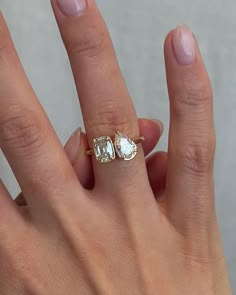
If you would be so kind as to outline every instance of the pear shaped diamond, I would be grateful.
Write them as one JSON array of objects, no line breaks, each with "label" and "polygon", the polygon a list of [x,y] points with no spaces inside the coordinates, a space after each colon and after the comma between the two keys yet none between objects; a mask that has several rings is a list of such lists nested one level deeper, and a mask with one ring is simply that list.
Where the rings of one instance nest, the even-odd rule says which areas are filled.
[{"label": "pear shaped diamond", "polygon": [[115,136],[115,142],[114,144],[116,153],[118,157],[124,160],[128,160],[127,161],[131,160],[137,155],[138,149],[136,144],[127,136],[119,132],[117,132]]}]

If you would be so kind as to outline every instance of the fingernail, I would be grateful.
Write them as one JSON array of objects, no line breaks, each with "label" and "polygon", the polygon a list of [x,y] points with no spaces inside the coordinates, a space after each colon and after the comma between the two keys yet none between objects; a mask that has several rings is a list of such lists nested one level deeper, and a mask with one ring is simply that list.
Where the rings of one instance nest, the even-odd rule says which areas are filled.
[{"label": "fingernail", "polygon": [[75,163],[78,156],[80,145],[81,132],[81,128],[78,128],[71,136],[66,144],[65,149],[66,152],[68,157],[69,157],[70,161],[72,164],[73,165]]},{"label": "fingernail", "polygon": [[152,121],[157,125],[160,130],[160,135],[162,135],[164,131],[164,127],[163,123],[159,120],[157,119],[151,119],[151,121]]},{"label": "fingernail", "polygon": [[87,0],[58,0],[58,3],[60,8],[63,13],[64,14],[68,16],[73,16],[79,14],[80,14],[86,10],[87,6]]},{"label": "fingernail", "polygon": [[72,134],[70,138],[75,137],[79,137],[80,140],[81,131],[82,133],[81,128],[79,128],[75,130]]},{"label": "fingernail", "polygon": [[173,33],[173,37],[172,42],[173,40],[173,46],[176,58],[178,63],[182,65],[190,65],[194,63],[195,62],[196,54],[196,48],[195,39],[193,34],[191,30],[185,25],[179,25],[175,30]]}]

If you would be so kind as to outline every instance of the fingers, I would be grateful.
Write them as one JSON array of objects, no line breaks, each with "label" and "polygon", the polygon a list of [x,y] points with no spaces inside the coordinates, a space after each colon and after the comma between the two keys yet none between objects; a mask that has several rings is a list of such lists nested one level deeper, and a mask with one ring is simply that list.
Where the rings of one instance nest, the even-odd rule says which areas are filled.
[{"label": "fingers", "polygon": [[[69,160],[72,165],[79,180],[82,186],[87,189],[92,189],[94,186],[94,178],[92,165],[91,158],[86,155],[86,152],[88,148],[88,144],[86,134],[83,133],[79,127],[72,135],[67,142],[65,146],[65,151],[67,155]],[[164,127],[162,123],[158,120],[139,119],[139,126],[141,134],[145,137],[145,141],[143,143],[143,147],[145,156],[149,154],[153,150],[157,144],[163,132]],[[164,186],[163,181],[163,173],[166,173],[166,167],[162,163],[163,157],[159,157],[159,153],[155,154],[147,160],[147,167],[148,171],[149,179],[156,195],[162,191]],[[26,206],[27,204],[25,199],[22,193],[14,200],[18,206]],[[164,168],[163,172],[160,170]]]},{"label": "fingers", "polygon": [[[75,5],[72,5],[71,10],[68,8],[70,3],[76,2],[74,1],[53,0],[52,4],[58,23],[61,34],[69,56],[81,104],[87,135],[89,141],[99,135],[108,133],[108,135],[113,136],[117,129],[123,129],[126,125],[126,121],[133,120],[135,124],[137,120],[133,106],[124,83],[116,58],[111,40],[105,24],[94,2],[90,1],[85,5],[77,5],[81,10],[74,10]],[[138,132],[136,123],[136,128],[131,135],[136,136]],[[130,128],[133,128],[133,124],[130,124]]]},{"label": "fingers", "polygon": [[68,157],[82,186],[86,188],[87,189],[92,189],[94,186],[94,175],[92,165],[91,157],[89,157],[86,153],[86,152],[89,148],[86,135],[80,130],[82,129],[78,129],[70,138],[65,146],[65,150]]},{"label": "fingers", "polygon": [[[89,148],[86,135],[79,129],[70,137],[65,147],[65,150],[70,161],[75,171],[80,182],[85,188],[89,189],[93,188],[94,184],[94,177],[92,165],[91,158],[86,155],[87,148]],[[140,132],[144,137],[145,139],[143,143],[143,148],[145,157],[153,150],[157,144],[163,132],[163,124],[158,120],[139,119],[139,126]]]},{"label": "fingers", "polygon": [[213,165],[215,145],[215,136],[213,120],[212,95],[212,90],[208,75],[205,68],[194,36],[186,26],[179,26],[176,30],[172,31],[168,36],[165,43],[165,56],[167,80],[170,100],[170,127],[169,140],[168,163],[167,186],[167,194],[169,210],[171,217],[175,223],[180,224],[183,228],[195,223],[204,222],[212,215],[213,209]]},{"label": "fingers", "polygon": [[[90,147],[92,147],[94,138],[106,135],[114,138],[115,132],[120,131],[132,138],[139,136],[139,129],[138,122],[134,108],[123,79],[119,68],[109,34],[105,24],[93,0],[88,1],[82,5],[82,1],[78,1],[76,6],[74,1],[52,0],[52,4],[62,37],[68,53],[74,76],[80,100],[85,126],[87,136]],[[97,185],[106,189],[108,182],[113,188],[121,185],[121,179],[127,179],[127,187],[134,183],[134,179],[142,178],[145,188],[148,183],[147,176],[145,170],[145,162],[140,144],[140,151],[135,159],[131,161],[116,160],[109,164],[103,165],[94,160],[93,165]]]},{"label": "fingers", "polygon": [[[64,184],[76,179],[74,172],[53,130],[28,81],[18,58],[5,22],[2,15],[0,13],[0,114],[0,145],[24,193],[25,197],[34,200],[44,195],[45,199],[39,201],[41,205],[49,195],[55,195],[55,191],[62,191]],[[35,205],[37,212],[39,207]]]},{"label": "fingers", "polygon": [[161,136],[162,136],[164,129],[163,123],[159,120],[155,119],[149,120],[151,119],[139,119],[138,124],[139,122],[139,127],[140,133],[145,139],[142,144],[144,152],[145,157],[146,156],[150,154],[156,146],[159,141]]},{"label": "fingers", "polygon": [[157,152],[147,158],[146,162],[149,180],[151,186],[153,191],[156,198],[157,199],[161,197],[166,188],[166,184],[167,164],[167,153],[165,152]]}]

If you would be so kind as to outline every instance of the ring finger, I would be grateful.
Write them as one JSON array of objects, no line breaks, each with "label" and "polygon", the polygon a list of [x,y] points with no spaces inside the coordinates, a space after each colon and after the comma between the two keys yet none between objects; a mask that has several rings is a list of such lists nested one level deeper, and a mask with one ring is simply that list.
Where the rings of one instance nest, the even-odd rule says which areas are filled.
[{"label": "ring finger", "polygon": [[[123,79],[117,62],[111,40],[105,24],[93,0],[52,0],[52,4],[62,37],[68,53],[74,76],[80,100],[87,135],[90,147],[93,147],[93,139],[102,136],[108,136],[113,137],[118,130],[132,138],[139,136],[139,129],[138,122],[134,108]],[[102,165],[95,160],[93,162],[96,185],[98,187],[114,189],[114,187],[120,186],[121,180],[126,179],[126,187],[136,185],[140,188],[141,185],[139,179],[143,179],[144,188],[146,191],[148,180],[143,153],[140,148],[140,151],[135,159],[131,161],[114,161],[112,164]],[[133,179],[138,179],[135,185]]]}]

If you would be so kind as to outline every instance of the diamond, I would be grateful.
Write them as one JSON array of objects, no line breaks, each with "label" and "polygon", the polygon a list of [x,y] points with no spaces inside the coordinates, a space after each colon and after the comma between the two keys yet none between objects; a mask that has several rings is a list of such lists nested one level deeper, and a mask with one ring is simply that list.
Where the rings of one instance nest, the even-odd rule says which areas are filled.
[{"label": "diamond", "polygon": [[104,136],[94,139],[94,151],[97,161],[99,161],[101,163],[108,163],[114,160],[116,156],[112,140],[110,137],[106,136]]},{"label": "diamond", "polygon": [[124,160],[131,160],[137,155],[138,149],[136,144],[127,136],[119,132],[117,132],[115,136],[115,150],[118,157]]}]

